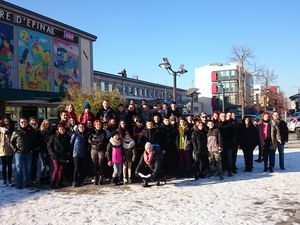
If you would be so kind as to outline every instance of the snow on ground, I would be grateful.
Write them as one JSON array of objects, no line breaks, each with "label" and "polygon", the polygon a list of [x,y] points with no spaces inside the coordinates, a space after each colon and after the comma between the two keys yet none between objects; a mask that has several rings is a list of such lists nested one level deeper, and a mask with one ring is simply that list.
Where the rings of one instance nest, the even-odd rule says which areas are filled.
[{"label": "snow on ground", "polygon": [[160,187],[154,186],[144,188],[136,184],[114,187],[110,185],[98,187],[90,185],[78,188],[69,187],[59,190],[41,190],[27,189],[19,190],[9,187],[0,187],[0,224],[80,224],[162,224],[268,224],[300,224],[300,149],[286,149],[285,153],[286,161],[286,170],[281,172],[278,168],[278,155],[276,155],[276,167],[273,174],[263,173],[263,163],[254,163],[255,168],[253,173],[243,173],[243,156],[241,154],[238,159],[239,173],[230,178],[226,176],[222,182],[217,177],[213,177],[196,181],[189,179],[173,180]]}]

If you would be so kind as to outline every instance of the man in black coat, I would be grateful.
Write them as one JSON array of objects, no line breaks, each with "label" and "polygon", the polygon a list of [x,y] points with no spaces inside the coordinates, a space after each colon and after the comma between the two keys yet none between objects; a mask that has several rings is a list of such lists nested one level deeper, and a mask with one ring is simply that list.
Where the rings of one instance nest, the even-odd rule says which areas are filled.
[{"label": "man in black coat", "polygon": [[110,119],[115,118],[115,114],[113,109],[110,106],[109,100],[105,99],[104,99],[102,103],[102,107],[101,107],[96,115],[96,119],[100,119],[98,120],[108,122]]},{"label": "man in black coat", "polygon": [[176,144],[177,132],[176,128],[170,124],[170,120],[168,116],[164,116],[163,122],[159,130],[159,132],[161,143],[160,143],[162,151],[164,155],[163,160],[163,167],[165,171],[168,176],[176,175],[176,171],[178,163],[178,152]]},{"label": "man in black coat", "polygon": [[280,119],[280,116],[278,112],[273,112],[272,116],[273,120],[277,121],[278,126],[280,134],[281,139],[281,143],[278,143],[279,161],[279,165],[281,170],[285,170],[284,161],[284,144],[288,142],[288,138],[289,132],[286,122]]},{"label": "man in black coat", "polygon": [[220,129],[223,139],[223,145],[222,160],[223,170],[227,170],[228,174],[228,176],[232,176],[233,169],[232,166],[232,161],[233,141],[233,134],[234,134],[232,125],[229,120],[228,122],[226,119],[226,114],[223,112],[221,112],[219,116],[220,121],[216,122],[216,127]]}]

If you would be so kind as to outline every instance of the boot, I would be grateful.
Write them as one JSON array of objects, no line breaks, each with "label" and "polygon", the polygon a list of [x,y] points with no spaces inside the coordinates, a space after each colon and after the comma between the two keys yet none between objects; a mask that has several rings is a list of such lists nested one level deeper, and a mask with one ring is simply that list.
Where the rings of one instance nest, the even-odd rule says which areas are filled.
[{"label": "boot", "polygon": [[96,175],[93,179],[93,183],[94,185],[98,185],[98,177]]},{"label": "boot", "polygon": [[58,188],[60,188],[64,187],[62,180],[59,180],[58,184]]},{"label": "boot", "polygon": [[128,183],[131,184],[132,183],[132,179],[130,178],[128,178]]},{"label": "boot", "polygon": [[51,181],[51,188],[54,189],[56,188],[56,181]]},{"label": "boot", "polygon": [[117,177],[113,177],[112,180],[112,184],[117,185],[118,184],[118,180]]},{"label": "boot", "polygon": [[101,185],[103,185],[103,176],[100,176],[98,184]]},{"label": "boot", "polygon": [[149,187],[148,182],[146,179],[143,179],[143,185],[141,186],[145,187]]}]

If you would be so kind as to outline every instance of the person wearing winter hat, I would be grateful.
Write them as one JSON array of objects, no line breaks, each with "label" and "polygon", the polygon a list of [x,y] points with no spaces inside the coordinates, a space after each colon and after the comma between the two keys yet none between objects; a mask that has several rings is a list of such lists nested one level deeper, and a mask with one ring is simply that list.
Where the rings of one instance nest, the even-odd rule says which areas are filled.
[{"label": "person wearing winter hat", "polygon": [[122,141],[118,132],[114,131],[113,133],[112,131],[112,135],[107,146],[107,150],[106,155],[108,162],[109,167],[113,166],[112,183],[114,183],[116,185],[122,184],[120,183],[120,179],[122,171],[122,164],[125,160],[125,154],[123,149],[122,148]]},{"label": "person wearing winter hat", "polygon": [[[148,141],[145,145],[145,150],[136,169],[136,176],[138,176],[142,178],[143,182],[143,187],[148,187],[148,182],[150,178],[152,181],[156,181],[158,186],[160,185],[161,173],[160,167],[161,167],[162,154],[160,150],[155,150],[153,145],[149,142]],[[154,145],[158,147],[160,146],[156,145]]]},{"label": "person wearing winter hat", "polygon": [[84,112],[79,115],[78,119],[78,123],[81,123],[86,124],[86,122],[90,120],[91,121],[93,122],[94,120],[94,114],[90,111],[91,107],[88,101],[86,99],[83,104],[83,106]]},{"label": "person wearing winter hat", "polygon": [[[123,140],[123,147],[125,154],[125,162],[123,166],[123,179],[124,183],[132,183],[132,162],[135,161],[136,151],[135,146],[135,142],[131,137],[129,132],[127,131],[126,130]],[[128,170],[128,175],[127,173]]]}]

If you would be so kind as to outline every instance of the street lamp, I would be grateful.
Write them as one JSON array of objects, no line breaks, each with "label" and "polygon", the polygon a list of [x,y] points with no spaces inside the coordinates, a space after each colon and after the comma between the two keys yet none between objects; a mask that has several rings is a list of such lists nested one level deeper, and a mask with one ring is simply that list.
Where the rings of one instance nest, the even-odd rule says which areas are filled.
[{"label": "street lamp", "polygon": [[221,81],[218,82],[220,88],[222,89],[222,112],[225,112],[225,102],[224,91],[224,87]]},{"label": "street lamp", "polygon": [[159,68],[160,67],[167,70],[170,75],[173,75],[173,101],[176,101],[176,79],[177,75],[180,75],[185,73],[188,72],[184,67],[184,64],[180,65],[179,69],[177,70],[179,71],[174,71],[171,66],[171,65],[168,60],[167,57],[164,57],[163,60],[163,62],[159,64]]}]

